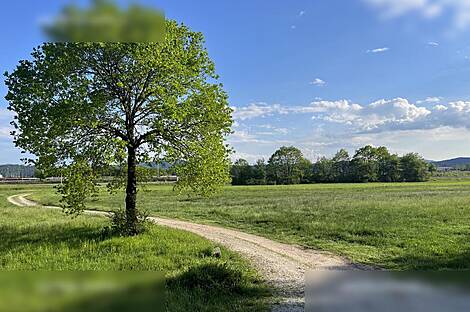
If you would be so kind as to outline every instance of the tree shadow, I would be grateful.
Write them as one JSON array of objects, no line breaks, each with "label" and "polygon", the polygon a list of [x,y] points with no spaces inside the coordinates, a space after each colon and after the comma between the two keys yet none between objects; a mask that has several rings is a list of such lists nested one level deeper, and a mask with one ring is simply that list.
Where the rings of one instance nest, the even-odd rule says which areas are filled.
[{"label": "tree shadow", "polygon": [[110,237],[105,235],[104,236],[101,228],[94,226],[72,226],[68,224],[60,225],[45,225],[39,224],[20,228],[15,226],[1,225],[0,228],[1,237],[0,244],[0,252],[17,250],[22,249],[23,246],[39,246],[47,244],[50,245],[65,244],[70,247],[77,247],[88,241],[95,241],[97,242],[105,240]]},{"label": "tree shadow", "polygon": [[163,279],[155,279],[150,282],[147,281],[140,283],[112,292],[108,291],[104,293],[98,293],[65,305],[52,310],[52,312],[81,312],[85,311],[90,312],[127,312],[140,311],[144,312],[157,311],[167,311],[165,308],[165,289]]},{"label": "tree shadow", "polygon": [[[224,264],[206,264],[193,267],[186,271],[173,277],[165,279],[154,272],[138,272],[138,277],[147,274],[152,278],[144,278],[142,282],[128,282],[125,278],[118,281],[122,284],[130,283],[130,286],[121,287],[115,291],[96,292],[88,295],[74,298],[66,304],[49,309],[50,312],[80,312],[84,311],[93,312],[129,312],[137,311],[141,312],[160,311],[196,311],[200,312],[209,311],[267,311],[270,295],[270,291],[263,285],[257,284],[240,272]],[[116,282],[116,276],[111,277],[112,274],[134,274],[130,272],[114,272],[109,275],[111,282]],[[83,280],[80,280],[80,285],[83,285]],[[100,272],[101,277],[106,273]],[[68,275],[64,275],[66,280]],[[88,283],[90,275],[88,274]]]},{"label": "tree shadow", "polygon": [[258,281],[248,277],[226,264],[220,263],[212,263],[194,267],[183,273],[167,280],[167,311],[174,311],[175,306],[182,311],[223,311],[222,307],[230,308],[231,311],[266,311],[267,303],[272,294],[270,289]]},{"label": "tree shadow", "polygon": [[467,249],[460,252],[456,253],[441,255],[437,256],[427,255],[407,255],[391,259],[390,262],[400,268],[404,268],[407,270],[430,271],[451,270],[470,270],[470,250]]}]

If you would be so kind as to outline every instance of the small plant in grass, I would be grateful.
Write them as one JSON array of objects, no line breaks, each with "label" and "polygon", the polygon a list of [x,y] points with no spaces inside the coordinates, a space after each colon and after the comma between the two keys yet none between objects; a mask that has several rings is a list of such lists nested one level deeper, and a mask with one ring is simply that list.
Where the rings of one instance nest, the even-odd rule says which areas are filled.
[{"label": "small plant in grass", "polygon": [[127,236],[144,233],[147,230],[149,221],[148,220],[149,214],[147,210],[142,211],[138,211],[136,227],[134,232],[130,233],[129,228],[127,223],[126,212],[124,209],[119,209],[110,215],[111,224],[103,229],[103,236]]}]

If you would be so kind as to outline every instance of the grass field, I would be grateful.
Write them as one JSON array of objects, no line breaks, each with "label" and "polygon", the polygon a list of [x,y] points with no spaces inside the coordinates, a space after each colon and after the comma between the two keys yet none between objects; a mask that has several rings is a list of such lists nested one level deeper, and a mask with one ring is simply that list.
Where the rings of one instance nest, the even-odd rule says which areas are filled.
[{"label": "grass field", "polygon": [[[396,270],[470,269],[470,181],[435,181],[430,183],[349,184],[278,186],[227,187],[222,194],[210,199],[188,199],[173,193],[171,186],[149,185],[139,193],[139,206],[157,215],[223,225],[262,235],[276,240],[334,252],[346,256],[354,261]],[[110,196],[103,190],[97,200],[89,203],[90,207],[107,210],[123,207],[123,194]],[[32,198],[47,204],[57,204],[58,198],[50,189],[34,192]]]},{"label": "grass field", "polygon": [[[102,229],[108,221],[104,218],[85,216],[72,219],[56,211],[49,211],[37,208],[20,208],[7,203],[6,197],[28,189],[41,194],[53,195],[51,187],[11,186],[0,186],[0,271],[143,271],[162,272],[166,278],[167,311],[217,311],[221,310],[242,311],[265,311],[271,294],[259,280],[256,273],[248,263],[232,252],[223,249],[222,258],[218,259],[211,256],[214,246],[211,242],[186,232],[150,225],[147,234],[132,238],[112,237],[103,235]],[[80,311],[87,298],[65,298],[62,302],[55,297],[50,300],[40,300],[29,294],[29,302],[40,303],[35,305],[29,305],[23,300],[18,311],[56,311],[60,306],[72,311]],[[138,293],[154,312],[157,289],[152,287]],[[0,286],[0,303],[9,298],[1,295],[7,288],[3,282]],[[122,300],[112,300],[120,303],[120,309],[125,304]],[[133,300],[132,296],[126,296],[129,300]],[[5,282],[4,272],[1,280]]]}]

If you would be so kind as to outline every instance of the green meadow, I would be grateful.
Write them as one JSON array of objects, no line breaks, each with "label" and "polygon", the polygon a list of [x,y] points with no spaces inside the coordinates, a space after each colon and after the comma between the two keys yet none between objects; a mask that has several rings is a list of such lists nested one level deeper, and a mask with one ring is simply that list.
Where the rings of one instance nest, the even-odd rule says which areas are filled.
[{"label": "green meadow", "polygon": [[[182,195],[178,196],[169,185],[148,185],[139,191],[139,206],[154,215],[182,219],[234,228],[280,241],[333,252],[345,256],[354,261],[394,270],[470,269],[470,181],[437,181],[421,183],[321,184],[285,186],[254,186],[226,187],[223,193],[209,199],[192,198]],[[98,197],[87,204],[94,209],[110,210],[123,208],[123,194],[109,195],[103,188]],[[31,190],[31,198],[45,204],[57,205],[59,198],[50,187],[42,187],[40,191]]]}]

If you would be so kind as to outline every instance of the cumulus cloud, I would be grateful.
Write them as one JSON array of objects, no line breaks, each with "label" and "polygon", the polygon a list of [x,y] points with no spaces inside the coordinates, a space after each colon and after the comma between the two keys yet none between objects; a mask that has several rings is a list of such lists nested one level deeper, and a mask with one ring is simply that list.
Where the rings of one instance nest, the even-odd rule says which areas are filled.
[{"label": "cumulus cloud", "polygon": [[384,48],[379,48],[368,50],[367,49],[366,53],[382,53],[387,51],[390,49],[387,47],[382,47]]},{"label": "cumulus cloud", "polygon": [[[414,102],[404,98],[382,99],[368,103],[359,103],[344,99],[335,101],[317,100],[305,105],[289,106],[277,104],[255,103],[235,110],[240,118],[234,134],[228,138],[228,142],[244,153],[257,155],[250,158],[246,154],[242,157],[255,161],[261,153],[269,155],[282,145],[293,145],[298,147],[315,161],[315,155],[332,155],[340,148],[346,148],[351,152],[361,146],[368,144],[388,146],[395,153],[419,152],[431,159],[437,155],[468,155],[470,143],[467,138],[470,134],[470,101],[458,101],[446,102],[441,98],[429,97],[423,100]],[[308,119],[313,121],[308,126]],[[304,122],[299,123],[302,117]]]},{"label": "cumulus cloud", "polygon": [[453,19],[453,27],[461,30],[466,29],[470,26],[470,0],[361,0],[365,3],[379,10],[382,16],[388,18],[398,17],[410,13],[417,13],[426,18],[435,18],[441,16],[445,13],[450,13]]},{"label": "cumulus cloud", "polygon": [[434,47],[438,47],[439,45],[439,43],[431,41],[431,42],[426,43],[430,46]]},{"label": "cumulus cloud", "polygon": [[424,107],[419,107],[410,103],[406,99],[398,98],[391,100],[380,100],[365,106],[344,101],[328,102],[326,101],[314,102],[311,106],[318,109],[318,113],[313,116],[313,119],[322,120],[336,123],[349,125],[358,131],[372,131],[392,125],[400,125],[413,122],[422,118],[432,113]]},{"label": "cumulus cloud", "polygon": [[[324,100],[313,102],[307,105],[299,106],[283,106],[279,104],[272,105],[264,104],[251,104],[246,107],[235,109],[235,119],[245,120],[276,115],[301,114],[311,115],[312,120],[325,124],[334,124],[345,127],[355,133],[421,129],[430,129],[449,126],[457,128],[461,127],[470,128],[470,101],[456,101],[448,103],[443,103],[442,99],[437,97],[429,97],[423,100],[413,103],[404,98],[397,98],[388,100],[383,99],[367,104],[360,104],[347,100],[328,101]],[[258,131],[258,134],[269,133],[273,135],[287,133],[288,129],[271,127],[270,131]],[[254,137],[246,137],[247,133],[238,133],[236,138],[254,141]],[[436,104],[430,108],[429,104]]]},{"label": "cumulus cloud", "polygon": [[[410,103],[407,99],[399,98],[389,100],[380,100],[365,106],[361,106],[357,104],[356,109],[351,109],[352,105],[346,106],[337,106],[333,101],[325,112],[314,114],[313,118],[319,120],[347,125],[351,131],[359,132],[379,132],[405,130],[435,129],[443,127],[462,128],[470,129],[470,101],[459,101],[436,105],[430,109]],[[313,107],[326,107],[325,104],[318,103],[314,103]]]}]

